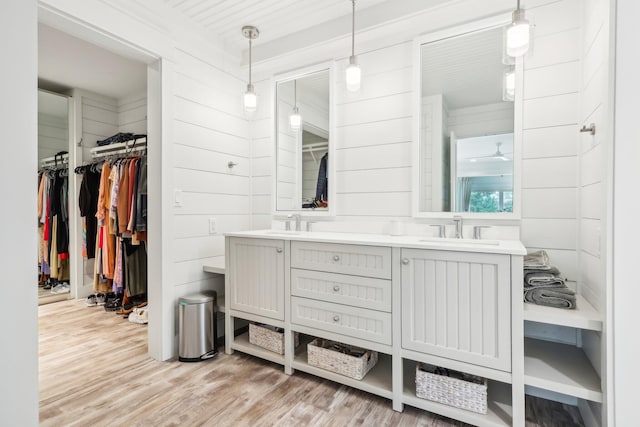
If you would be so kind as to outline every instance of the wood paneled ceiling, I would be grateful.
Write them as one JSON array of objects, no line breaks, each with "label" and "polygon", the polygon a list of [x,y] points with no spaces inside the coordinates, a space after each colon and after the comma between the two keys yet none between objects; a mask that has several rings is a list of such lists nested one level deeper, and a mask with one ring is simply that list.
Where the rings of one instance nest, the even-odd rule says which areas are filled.
[{"label": "wood paneled ceiling", "polygon": [[[219,37],[229,46],[239,50],[245,50],[247,46],[247,40],[241,35],[241,28],[245,25],[253,25],[258,27],[260,31],[259,42],[262,44],[301,32],[308,28],[346,16],[350,16],[352,9],[351,0],[163,0],[166,4]],[[356,0],[356,21],[358,12],[381,3],[399,0]]]}]

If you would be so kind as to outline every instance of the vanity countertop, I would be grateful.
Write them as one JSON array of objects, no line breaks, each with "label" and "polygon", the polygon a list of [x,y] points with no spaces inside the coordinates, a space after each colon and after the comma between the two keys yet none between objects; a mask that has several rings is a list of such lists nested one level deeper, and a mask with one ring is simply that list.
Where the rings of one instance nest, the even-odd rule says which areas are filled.
[{"label": "vanity countertop", "polygon": [[277,230],[272,229],[268,230],[256,230],[224,233],[226,236],[252,238],[275,239],[298,241],[307,241],[346,244],[353,244],[375,246],[383,246],[424,249],[504,254],[515,255],[526,255],[526,249],[519,240],[487,240],[465,239],[445,238],[409,235],[395,236],[376,234],[364,234],[337,232],[312,232]]}]

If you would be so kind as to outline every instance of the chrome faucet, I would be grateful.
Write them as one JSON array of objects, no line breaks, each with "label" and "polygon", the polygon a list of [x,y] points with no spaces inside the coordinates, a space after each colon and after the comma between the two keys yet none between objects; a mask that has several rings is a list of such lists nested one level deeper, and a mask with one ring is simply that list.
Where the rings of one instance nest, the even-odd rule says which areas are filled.
[{"label": "chrome faucet", "polygon": [[291,219],[295,219],[295,231],[301,231],[301,215],[297,214],[289,214],[288,216],[287,214],[288,221],[287,219],[286,228],[288,230],[290,230],[290,221]]},{"label": "chrome faucet", "polygon": [[462,216],[456,215],[452,217],[454,222],[455,222],[456,226],[456,230],[455,237],[458,238],[462,238],[463,236],[463,220]]}]

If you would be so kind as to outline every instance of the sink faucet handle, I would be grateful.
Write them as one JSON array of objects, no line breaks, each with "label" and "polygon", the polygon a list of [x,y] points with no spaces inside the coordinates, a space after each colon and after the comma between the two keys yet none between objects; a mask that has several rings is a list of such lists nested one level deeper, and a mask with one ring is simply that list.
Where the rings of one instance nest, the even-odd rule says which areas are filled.
[{"label": "sink faucet handle", "polygon": [[291,229],[291,222],[290,222],[293,217],[292,213],[287,215],[287,220],[285,222],[285,230],[290,231]]},{"label": "sink faucet handle", "polygon": [[473,229],[473,238],[476,239],[481,239],[482,237],[482,236],[481,232],[483,228],[490,228],[490,226],[474,226]]},{"label": "sink faucet handle", "polygon": [[444,224],[432,224],[431,227],[438,227],[438,237],[443,238],[447,237],[446,236],[446,229]]},{"label": "sink faucet handle", "polygon": [[456,238],[462,238],[463,236],[463,220],[462,216],[458,215],[453,215],[453,220],[456,225]]}]

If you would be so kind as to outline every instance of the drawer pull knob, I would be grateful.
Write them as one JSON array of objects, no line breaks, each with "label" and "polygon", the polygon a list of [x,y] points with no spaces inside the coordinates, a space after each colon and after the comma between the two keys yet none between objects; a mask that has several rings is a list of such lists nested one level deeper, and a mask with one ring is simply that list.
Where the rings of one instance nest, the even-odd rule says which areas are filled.
[{"label": "drawer pull knob", "polygon": [[338,285],[334,285],[333,288],[334,292],[339,292],[340,290],[340,286]]},{"label": "drawer pull knob", "polygon": [[408,265],[410,261],[408,258],[403,258],[402,260],[402,264],[404,265]]},{"label": "drawer pull knob", "polygon": [[278,248],[276,249],[277,253],[282,253],[283,251],[283,249],[282,248]]},{"label": "drawer pull knob", "polygon": [[336,262],[340,260],[340,256],[338,255],[334,255],[333,258],[334,261]]},{"label": "drawer pull knob", "polygon": [[334,322],[338,322],[340,321],[340,317],[338,315],[334,315],[333,320]]}]

